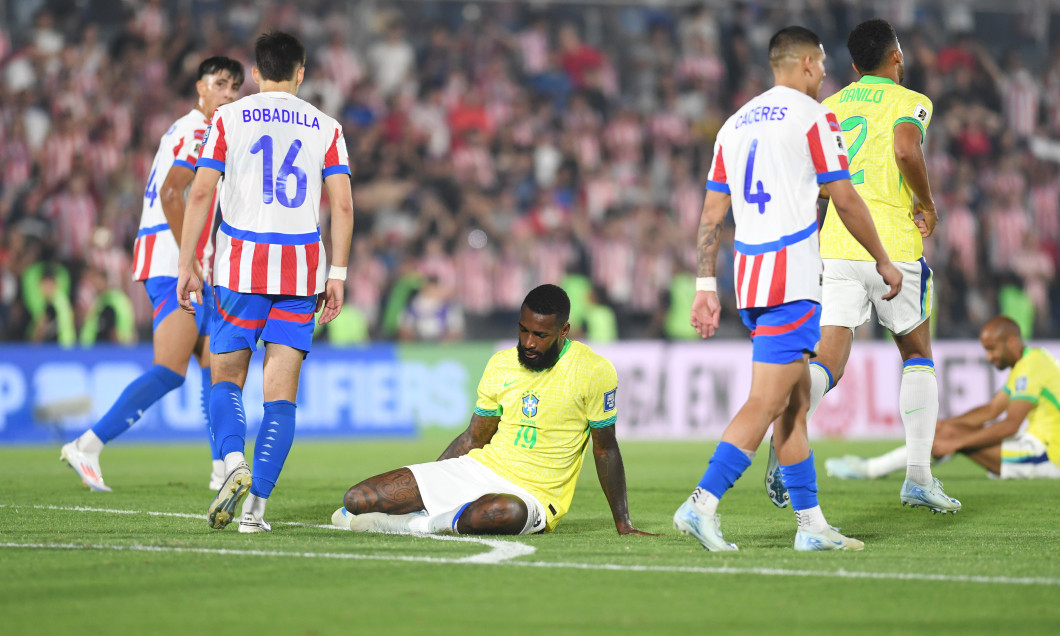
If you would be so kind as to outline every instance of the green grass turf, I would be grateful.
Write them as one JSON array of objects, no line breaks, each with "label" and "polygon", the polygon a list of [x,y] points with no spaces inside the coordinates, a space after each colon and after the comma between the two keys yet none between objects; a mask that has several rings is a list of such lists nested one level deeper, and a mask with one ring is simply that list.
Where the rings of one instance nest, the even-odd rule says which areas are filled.
[{"label": "green grass turf", "polygon": [[[361,535],[284,523],[326,524],[346,488],[365,477],[405,464],[434,459],[452,435],[432,433],[417,441],[297,442],[267,512],[274,529],[270,535],[239,535],[234,524],[222,532],[209,529],[204,518],[49,509],[45,506],[203,514],[213,495],[207,490],[208,462],[202,447],[115,445],[103,453],[103,470],[113,493],[90,493],[58,458],[58,448],[0,448],[0,543],[166,547],[167,551],[0,547],[0,630],[5,634],[207,634],[405,634],[772,633],[1056,633],[1060,626],[1060,551],[1057,547],[1060,482],[1004,482],[986,479],[985,472],[961,457],[934,471],[966,508],[956,516],[943,516],[899,506],[900,475],[865,483],[819,477],[821,504],[830,522],[867,543],[864,553],[794,553],[792,512],[771,507],[762,488],[764,452],[721,504],[723,531],[742,551],[715,555],[671,529],[671,515],[701,476],[714,443],[629,442],[622,445],[630,488],[633,523],[658,537],[618,537],[588,457],[571,511],[553,534],[508,539],[537,549],[502,565],[415,561],[406,559],[458,559],[488,552],[486,545],[407,536]],[[892,442],[816,442],[819,471],[825,457],[846,453],[874,454],[891,448]],[[837,573],[911,574],[922,578],[841,578],[822,574]],[[1030,584],[1010,582],[1017,578],[1038,579]]]}]

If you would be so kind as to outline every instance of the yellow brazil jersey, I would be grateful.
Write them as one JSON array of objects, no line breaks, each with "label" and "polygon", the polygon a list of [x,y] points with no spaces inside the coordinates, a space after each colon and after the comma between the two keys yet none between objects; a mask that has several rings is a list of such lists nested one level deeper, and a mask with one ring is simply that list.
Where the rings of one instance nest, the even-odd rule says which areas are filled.
[{"label": "yellow brazil jersey", "polygon": [[1060,465],[1060,366],[1055,358],[1048,352],[1039,348],[1025,348],[1020,360],[1013,366],[1003,389],[1009,396],[1010,400],[1023,400],[1031,402],[1035,405],[1027,416],[1028,425],[1026,431],[1044,444],[1050,459],[1055,464]]},{"label": "yellow brazil jersey", "polygon": [[617,373],[611,362],[582,343],[567,340],[555,365],[545,371],[531,371],[520,365],[515,347],[495,353],[488,363],[479,385],[475,414],[482,416],[501,416],[497,432],[484,448],[470,450],[469,455],[499,475],[524,488],[536,497],[546,509],[546,530],[551,531],[569,509],[582,463],[590,427],[599,428],[615,425],[617,413]]},{"label": "yellow brazil jersey", "polygon": [[[894,128],[900,123],[908,122],[919,126],[922,141],[932,114],[932,103],[925,95],[906,89],[887,78],[864,76],[822,102],[834,112],[844,133],[849,155],[849,167],[852,182],[870,210],[878,233],[891,260],[897,262],[915,262],[922,256],[923,246],[921,235],[913,220],[913,195],[898,169],[894,153]],[[822,258],[866,261],[874,260],[849,232],[838,217],[833,204],[829,202],[828,211],[820,237]]]}]

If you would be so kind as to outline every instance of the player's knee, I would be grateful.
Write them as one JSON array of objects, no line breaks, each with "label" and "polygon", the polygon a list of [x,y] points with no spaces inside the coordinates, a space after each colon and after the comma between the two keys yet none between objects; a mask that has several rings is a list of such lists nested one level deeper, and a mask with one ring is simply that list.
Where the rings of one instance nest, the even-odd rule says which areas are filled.
[{"label": "player's knee", "polygon": [[361,514],[369,511],[364,489],[361,484],[357,484],[349,489],[344,496],[344,506],[347,511],[354,514]]},{"label": "player's knee", "polygon": [[522,499],[513,495],[505,495],[498,494],[484,496],[468,507],[457,522],[457,531],[463,534],[498,534],[513,535],[520,534],[525,527],[529,514],[528,507]]}]

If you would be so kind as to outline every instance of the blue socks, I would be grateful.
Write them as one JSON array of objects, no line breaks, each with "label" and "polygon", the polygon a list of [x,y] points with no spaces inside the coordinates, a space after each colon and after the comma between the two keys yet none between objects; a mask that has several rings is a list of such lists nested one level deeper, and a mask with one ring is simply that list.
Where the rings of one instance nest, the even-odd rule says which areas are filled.
[{"label": "blue socks", "polygon": [[783,465],[779,467],[783,482],[788,490],[793,510],[798,511],[813,508],[818,506],[816,474],[812,450],[807,459],[792,465]]},{"label": "blue socks", "polygon": [[201,368],[201,406],[211,450],[211,456],[213,460],[222,460],[219,446],[216,442],[210,416],[210,394],[212,386],[211,374],[210,367]]},{"label": "blue socks", "polygon": [[128,385],[114,404],[92,429],[96,436],[105,444],[122,434],[142,416],[143,412],[169,392],[181,386],[185,377],[161,365],[154,365],[152,368]]},{"label": "blue socks", "polygon": [[742,450],[730,443],[724,441],[719,444],[710,460],[708,468],[700,482],[699,487],[720,499],[725,492],[732,487],[734,483],[751,464],[751,460]]},{"label": "blue socks", "polygon": [[229,453],[236,452],[244,453],[247,427],[241,388],[233,382],[220,382],[212,387],[209,396],[209,420],[212,425],[215,443],[218,453],[222,459]]},{"label": "blue socks", "polygon": [[278,400],[264,403],[264,415],[255,445],[252,485],[250,491],[255,496],[266,499],[270,496],[291,448],[294,439],[296,406],[292,401]]}]

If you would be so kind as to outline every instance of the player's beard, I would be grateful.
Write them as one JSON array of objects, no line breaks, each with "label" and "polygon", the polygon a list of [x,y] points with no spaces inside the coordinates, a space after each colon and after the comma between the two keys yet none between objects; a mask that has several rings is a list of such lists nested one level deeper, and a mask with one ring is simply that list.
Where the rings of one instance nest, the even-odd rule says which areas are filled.
[{"label": "player's beard", "polygon": [[556,362],[560,354],[560,343],[563,338],[557,338],[551,347],[543,351],[535,351],[536,357],[530,358],[526,356],[527,350],[521,343],[517,343],[517,349],[518,359],[521,365],[527,369],[533,371],[541,371],[552,367]]}]

